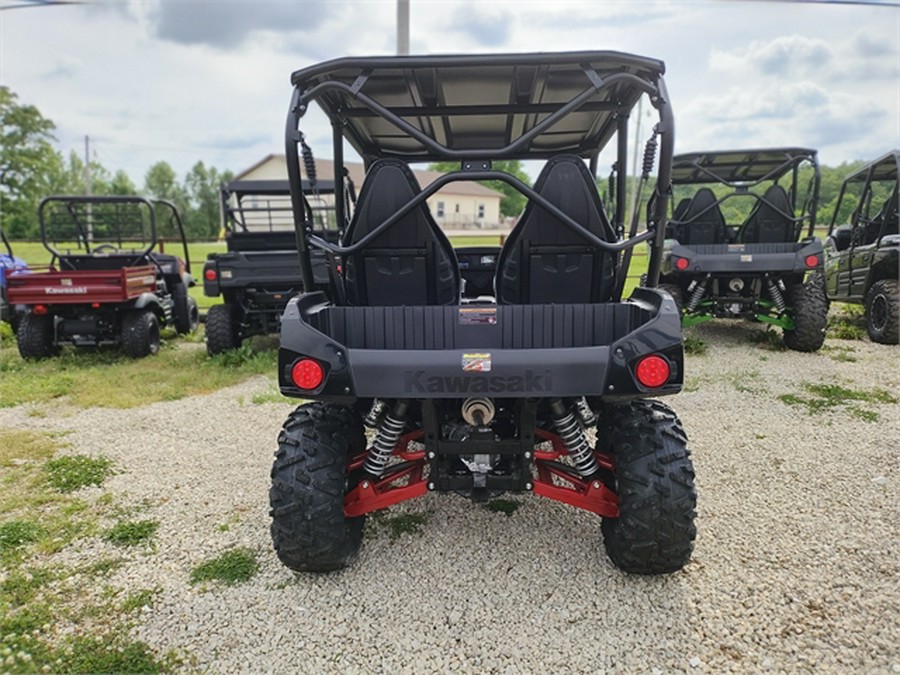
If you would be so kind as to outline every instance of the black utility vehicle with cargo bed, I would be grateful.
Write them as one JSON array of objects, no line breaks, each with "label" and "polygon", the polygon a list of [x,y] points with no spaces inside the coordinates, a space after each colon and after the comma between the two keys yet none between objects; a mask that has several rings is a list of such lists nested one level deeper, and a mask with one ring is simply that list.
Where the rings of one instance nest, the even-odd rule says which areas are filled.
[{"label": "black utility vehicle with cargo bed", "polygon": [[[282,394],[308,400],[289,416],[279,437],[270,490],[271,528],[276,553],[286,566],[299,571],[329,571],[349,565],[361,547],[366,514],[430,492],[454,493],[482,502],[504,493],[532,493],[598,514],[608,555],[622,570],[646,575],[680,570],[689,561],[695,536],[695,479],[685,433],[675,412],[656,398],[681,391],[685,367],[680,320],[673,298],[657,289],[673,143],[673,118],[660,60],[613,52],[354,58],[333,60],[295,72],[287,129],[287,157],[304,289],[313,287],[313,252],[324,252],[334,263],[329,287],[291,299],[282,318],[278,376]],[[525,194],[529,202],[504,244],[483,256],[495,255],[493,297],[465,295],[456,251],[433,219],[425,200],[452,181],[503,181]],[[306,228],[306,197],[301,180],[301,124],[314,103],[326,113],[334,131],[335,182],[341,183],[344,142],[360,154],[368,169],[351,220],[339,243],[328,242]],[[659,117],[645,154],[642,184],[658,161],[656,195],[647,229],[624,240],[627,176],[614,175],[615,198],[602,204],[594,175],[606,146],[616,167],[628,165],[628,115],[645,94]],[[644,241],[651,245],[647,283],[623,301],[623,254]],[[491,165],[497,159],[545,161],[533,188]],[[453,160],[460,166],[421,190],[408,164]],[[337,200],[338,222],[349,205]]]},{"label": "black utility vehicle with cargo bed", "polygon": [[821,241],[814,237],[819,185],[819,169],[815,150],[800,148],[773,148],[680,154],[673,159],[672,215],[669,220],[660,283],[678,302],[687,326],[715,318],[736,318],[764,322],[782,328],[785,345],[796,351],[816,352],[824,343],[828,306],[822,273],[824,256]]},{"label": "black utility vehicle with cargo bed", "polygon": [[[297,254],[297,246],[288,180],[239,180],[222,184],[219,194],[227,252],[209,254],[203,270],[204,295],[211,297],[222,297],[223,303],[211,306],[206,319],[207,350],[213,355],[240,347],[244,340],[253,336],[277,333],[281,315],[288,300],[303,289]],[[304,225],[327,241],[337,242],[340,229],[335,219],[333,181],[316,181],[315,166],[311,161],[307,168],[310,179],[304,182]],[[315,252],[313,256],[313,273],[316,287],[323,287],[328,282],[325,252]],[[348,181],[349,199],[353,200],[352,185]]]},{"label": "black utility vehicle with cargo bed", "polygon": [[[848,175],[843,183],[825,245],[827,292],[831,300],[865,305],[866,330],[873,341],[885,344],[897,344],[900,337],[900,255],[900,223],[898,219],[898,167],[900,163],[900,150],[894,150]],[[837,225],[847,208],[852,208],[849,223]]]},{"label": "black utility vehicle with cargo bed", "polygon": [[[173,326],[179,335],[195,331],[199,320],[198,306],[187,290],[193,285],[182,222],[176,209],[170,202],[149,200],[136,196],[54,196],[43,199],[38,209],[43,245],[52,254],[50,265],[10,273],[7,278],[9,302],[24,312],[17,328],[17,344],[22,358],[38,359],[55,355],[61,346],[90,347],[118,344],[129,357],[138,358],[159,352],[161,327]],[[163,252],[161,240],[178,241],[183,258]]]}]

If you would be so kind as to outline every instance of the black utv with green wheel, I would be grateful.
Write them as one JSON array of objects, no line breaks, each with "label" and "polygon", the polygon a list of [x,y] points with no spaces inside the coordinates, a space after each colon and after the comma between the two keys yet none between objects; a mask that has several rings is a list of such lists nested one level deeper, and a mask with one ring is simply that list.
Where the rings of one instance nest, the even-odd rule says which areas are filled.
[{"label": "black utv with green wheel", "polygon": [[[864,305],[867,331],[873,341],[885,344],[897,344],[900,336],[900,258],[900,225],[898,221],[898,167],[900,163],[900,151],[895,150],[855,171],[845,178],[837,203],[825,247],[827,290],[830,300]],[[850,222],[837,226],[849,214]]]},{"label": "black utv with green wheel", "polygon": [[[314,287],[312,252],[324,252],[332,263],[329,287],[292,298],[282,317],[278,376],[282,394],[308,400],[289,416],[279,437],[270,490],[271,531],[277,556],[292,570],[323,572],[348,566],[361,548],[366,514],[427,493],[455,493],[480,502],[504,493],[534,493],[599,515],[606,551],[615,565],[630,573],[653,574],[679,571],[690,559],[694,540],[696,492],[686,433],[673,410],[656,399],[682,390],[684,365],[680,318],[671,297],[657,288],[671,170],[674,119],[659,60],[613,52],[362,58],[341,58],[295,72],[287,130],[287,157],[304,288]],[[451,181],[498,181],[511,185],[529,200],[504,245],[484,254],[496,256],[492,297],[465,295],[457,252],[433,219],[427,201]],[[334,130],[335,182],[341,183],[344,142],[360,154],[368,170],[351,216],[349,202],[337,201],[338,222],[347,214],[350,222],[339,243],[328,242],[305,227],[306,199],[300,173],[303,121],[313,102],[326,113]],[[627,176],[614,175],[617,199],[601,200],[595,177],[602,150],[609,145],[615,167],[628,166],[627,120],[644,95],[659,117],[647,146],[638,191],[656,166],[656,200],[645,229],[624,240]],[[623,300],[622,254],[643,242],[651,246],[647,283]],[[494,159],[542,160],[544,165],[533,187],[491,166]],[[421,190],[410,163],[457,162],[459,166]]]},{"label": "black utv with green wheel", "polygon": [[[227,252],[209,254],[203,273],[204,295],[221,298],[222,302],[209,308],[206,320],[206,338],[208,354],[214,355],[240,347],[244,340],[256,335],[264,335],[278,332],[281,315],[289,299],[303,289],[297,257],[297,247],[289,187],[287,180],[239,180],[221,184],[220,199]],[[305,226],[328,241],[338,242],[339,229],[334,214],[334,189],[332,180],[316,180],[314,162],[307,166],[309,178],[305,182]],[[316,253],[313,264],[316,287],[322,287],[328,283],[325,253]],[[347,182],[348,198],[353,199],[352,185]]]},{"label": "black utv with green wheel", "polygon": [[692,153],[675,156],[673,164],[673,189],[660,284],[679,302],[685,327],[715,318],[747,319],[781,327],[785,346],[797,351],[813,352],[824,344],[828,307],[823,274],[824,253],[821,241],[814,236],[819,185],[819,170],[815,150],[799,148],[775,148]]}]

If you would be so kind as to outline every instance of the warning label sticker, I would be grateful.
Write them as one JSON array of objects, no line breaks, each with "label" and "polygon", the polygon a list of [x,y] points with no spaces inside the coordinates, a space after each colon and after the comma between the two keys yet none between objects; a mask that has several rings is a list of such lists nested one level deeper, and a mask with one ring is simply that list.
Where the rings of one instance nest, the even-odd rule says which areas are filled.
[{"label": "warning label sticker", "polygon": [[459,321],[460,325],[495,325],[497,322],[497,307],[461,307],[458,311]]},{"label": "warning label sticker", "polygon": [[491,353],[464,353],[462,356],[462,370],[465,372],[491,372]]}]

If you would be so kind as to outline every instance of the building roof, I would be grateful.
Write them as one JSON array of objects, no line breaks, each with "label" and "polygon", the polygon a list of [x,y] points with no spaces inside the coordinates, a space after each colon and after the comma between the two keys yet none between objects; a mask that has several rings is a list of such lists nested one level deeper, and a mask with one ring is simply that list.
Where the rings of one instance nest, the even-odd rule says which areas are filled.
[{"label": "building roof", "polygon": [[[475,182],[467,181],[459,181],[448,184],[440,190],[438,194],[493,198],[502,198],[504,194]],[[286,159],[284,154],[271,153],[262,159],[236,175],[233,180],[241,180],[263,166],[271,163],[284,169],[284,178],[287,179]],[[364,164],[357,162],[346,162],[345,166],[351,179],[358,189],[362,186],[365,172]],[[317,178],[324,180],[332,180],[334,172],[334,161],[326,159],[315,159]],[[411,168],[422,188],[427,186],[443,174],[437,171]],[[305,168],[301,168],[302,176],[307,179]]]}]

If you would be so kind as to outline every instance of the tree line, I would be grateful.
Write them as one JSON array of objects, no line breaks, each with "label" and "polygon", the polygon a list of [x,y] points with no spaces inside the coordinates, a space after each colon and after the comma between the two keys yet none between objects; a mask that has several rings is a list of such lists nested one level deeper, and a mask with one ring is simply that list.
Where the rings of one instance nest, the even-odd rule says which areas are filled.
[{"label": "tree line", "polygon": [[[87,174],[84,160],[73,151],[66,156],[54,147],[54,122],[43,117],[37,107],[19,103],[17,95],[5,86],[0,86],[0,226],[10,239],[39,239],[38,205],[45,196],[57,194],[88,194]],[[181,214],[187,236],[192,239],[216,239],[220,228],[219,185],[233,178],[232,171],[220,171],[198,160],[181,182],[168,162],[159,161],[146,172],[143,186],[137,186],[125,171],[119,170],[112,172],[93,159],[89,163],[90,193],[96,195],[141,195],[172,201]]]}]

